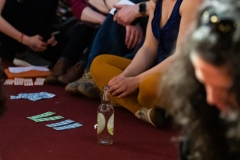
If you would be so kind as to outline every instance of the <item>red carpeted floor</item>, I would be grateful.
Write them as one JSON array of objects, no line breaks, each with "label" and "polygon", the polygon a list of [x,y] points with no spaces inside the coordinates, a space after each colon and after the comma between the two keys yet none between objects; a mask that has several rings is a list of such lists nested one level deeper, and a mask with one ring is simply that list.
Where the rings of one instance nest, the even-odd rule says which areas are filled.
[{"label": "red carpeted floor", "polygon": [[[3,86],[6,93],[7,101],[6,105],[7,109],[4,115],[0,119],[0,159],[3,160],[90,160],[94,159],[109,160],[137,159],[142,160],[178,160],[178,145],[170,140],[174,135],[177,135],[176,131],[169,128],[159,129],[154,128],[149,124],[141,121],[134,117],[130,112],[123,108],[115,108],[115,132],[113,145],[107,146],[98,145],[96,138],[96,130],[93,128],[96,123],[97,113],[97,108],[101,101],[94,101],[80,95],[76,97],[65,92],[63,86],[52,86],[48,85],[40,86],[16,86]],[[10,95],[16,95],[20,93],[27,93],[40,92],[45,91],[51,93],[56,94],[56,97],[49,99],[45,99],[34,102],[22,99],[14,100],[9,99]],[[66,119],[71,119],[84,125],[83,127],[61,131],[52,130],[44,125],[61,121]],[[64,119],[47,122],[35,122],[26,118],[27,117],[46,112],[51,111],[64,117]]]}]

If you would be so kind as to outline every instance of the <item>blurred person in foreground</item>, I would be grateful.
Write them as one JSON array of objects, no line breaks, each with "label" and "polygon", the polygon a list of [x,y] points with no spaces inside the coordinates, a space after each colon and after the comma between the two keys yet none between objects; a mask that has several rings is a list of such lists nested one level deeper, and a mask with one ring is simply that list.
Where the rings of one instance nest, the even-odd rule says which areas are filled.
[{"label": "blurred person in foreground", "polygon": [[159,103],[171,106],[170,110],[175,119],[183,128],[183,137],[180,138],[181,142],[180,151],[181,160],[240,160],[240,67],[240,23],[239,19],[240,13],[240,5],[239,1],[233,0],[220,0],[218,1],[206,1],[202,7],[199,13],[196,24],[190,33],[186,43],[182,48],[178,56],[177,60],[170,69],[164,76],[161,82],[161,88],[159,93],[165,93],[160,95]]}]

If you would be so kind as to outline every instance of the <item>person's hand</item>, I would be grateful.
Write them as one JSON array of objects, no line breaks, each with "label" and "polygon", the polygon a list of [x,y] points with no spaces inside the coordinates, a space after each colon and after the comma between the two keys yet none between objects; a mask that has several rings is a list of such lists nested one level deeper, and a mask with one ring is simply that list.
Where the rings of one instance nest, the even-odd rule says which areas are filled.
[{"label": "person's hand", "polygon": [[42,40],[43,38],[39,35],[37,35],[29,37],[25,35],[23,38],[23,39],[22,43],[26,45],[31,49],[36,52],[42,52],[46,50],[47,48],[47,43],[43,42]]},{"label": "person's hand", "polygon": [[112,97],[113,96],[118,96],[116,97],[121,98],[132,93],[138,89],[139,87],[139,83],[136,77],[126,77],[122,74],[119,75],[111,79],[108,84],[110,87],[109,91]]},{"label": "person's hand", "polygon": [[54,35],[52,33],[52,37],[51,38],[47,40],[47,44],[53,46],[55,46],[58,42],[56,40]]},{"label": "person's hand", "polygon": [[116,8],[117,12],[114,16],[113,20],[116,21],[117,21],[117,23],[122,25],[124,26],[128,25],[134,21],[135,19],[139,17],[139,13],[138,10],[137,5],[113,5],[115,6],[112,6]]},{"label": "person's hand", "polygon": [[126,31],[125,44],[126,44],[128,49],[132,49],[136,47],[136,45],[140,43],[143,37],[143,33],[142,29],[139,24],[134,25],[136,26],[128,25],[126,27]]}]

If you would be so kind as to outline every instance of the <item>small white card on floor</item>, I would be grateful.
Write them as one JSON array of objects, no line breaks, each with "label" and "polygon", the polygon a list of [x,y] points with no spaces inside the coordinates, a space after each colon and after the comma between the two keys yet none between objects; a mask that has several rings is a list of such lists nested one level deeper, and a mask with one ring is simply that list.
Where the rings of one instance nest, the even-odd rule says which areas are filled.
[{"label": "small white card on floor", "polygon": [[24,86],[33,86],[33,81],[30,77],[29,79],[24,79]]},{"label": "small white card on floor", "polygon": [[14,79],[6,79],[4,83],[4,85],[13,85],[15,81]]},{"label": "small white card on floor", "polygon": [[24,79],[22,78],[15,78],[14,81],[14,85],[23,85],[24,81]]},{"label": "small white card on floor", "polygon": [[45,80],[45,78],[36,78],[36,81],[35,79],[34,85],[43,85]]}]

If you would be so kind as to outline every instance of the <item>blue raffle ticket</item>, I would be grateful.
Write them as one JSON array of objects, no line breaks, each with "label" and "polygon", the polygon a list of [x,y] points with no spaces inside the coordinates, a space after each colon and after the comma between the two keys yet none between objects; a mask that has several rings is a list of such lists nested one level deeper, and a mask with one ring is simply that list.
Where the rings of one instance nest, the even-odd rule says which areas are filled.
[{"label": "blue raffle ticket", "polygon": [[49,124],[48,124],[45,126],[52,127],[56,127],[70,124],[71,123],[75,122],[75,121],[68,119],[69,120],[65,120],[60,122]]},{"label": "blue raffle ticket", "polygon": [[51,98],[55,97],[55,94],[53,94],[46,92],[41,92],[37,93],[21,93],[16,96],[12,96],[11,94],[10,99],[27,99],[32,101],[36,101],[37,100]]},{"label": "blue raffle ticket", "polygon": [[65,130],[69,129],[76,128],[83,126],[82,124],[76,122],[76,123],[71,124],[63,126],[57,127],[53,127],[53,129],[58,130]]}]

